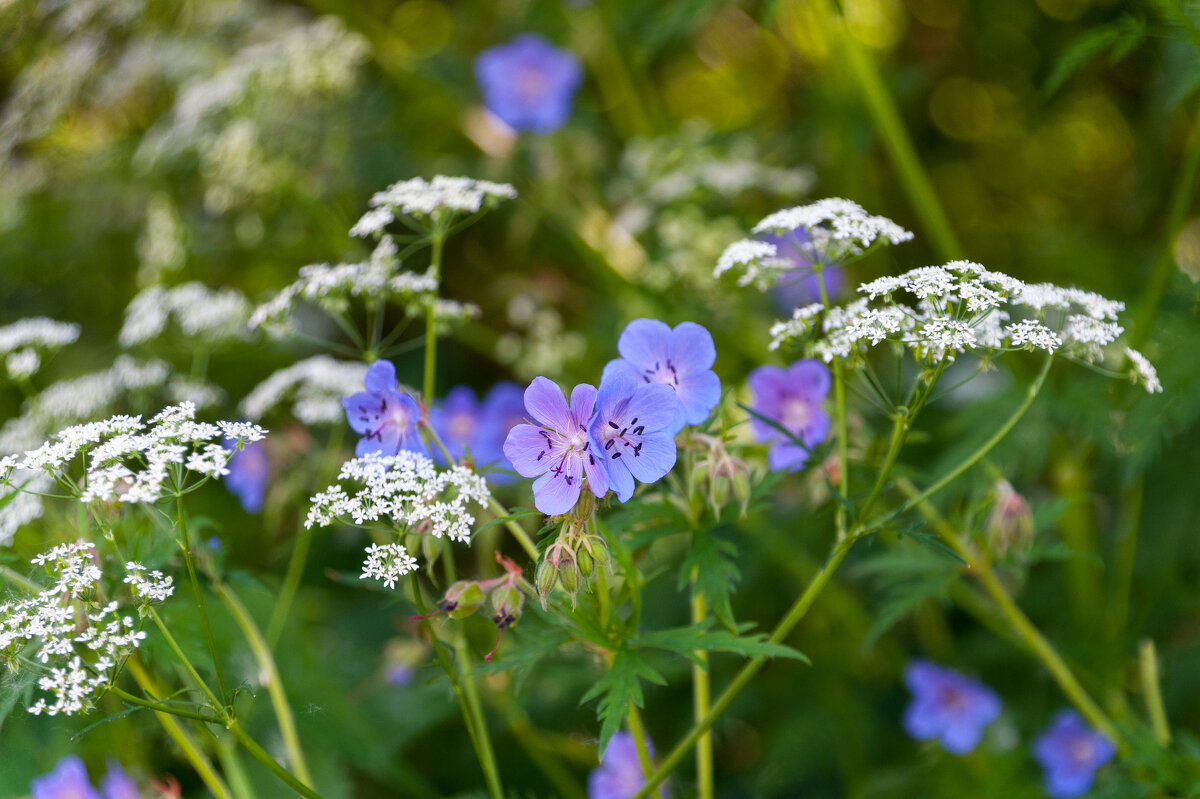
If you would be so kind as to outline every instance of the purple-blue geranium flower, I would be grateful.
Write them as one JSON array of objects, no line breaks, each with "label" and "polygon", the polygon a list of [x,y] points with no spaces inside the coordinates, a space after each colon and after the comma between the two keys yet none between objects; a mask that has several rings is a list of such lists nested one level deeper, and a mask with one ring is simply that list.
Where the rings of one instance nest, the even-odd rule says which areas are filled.
[{"label": "purple-blue geranium flower", "polygon": [[679,404],[676,415],[668,431],[674,436],[686,424],[700,424],[706,419],[720,398],[720,380],[712,369],[716,355],[713,337],[703,326],[689,321],[682,322],[673,329],[662,321],[651,319],[636,319],[627,325],[618,340],[618,351],[622,357],[609,362],[604,369],[602,380],[619,371],[647,383],[662,383],[673,388]]},{"label": "purple-blue geranium flower", "polygon": [[393,456],[401,449],[425,453],[425,447],[416,426],[420,419],[420,407],[410,394],[399,392],[394,365],[390,361],[378,360],[370,365],[364,379],[365,390],[344,398],[343,403],[350,427],[362,436],[356,447],[356,455],[361,457],[369,453],[379,453],[386,456]]},{"label": "purple-blue geranium flower", "polygon": [[912,660],[905,671],[905,681],[913,695],[913,699],[906,709],[903,718],[903,726],[908,734],[917,740],[939,739],[945,749],[954,754],[967,754],[975,748],[982,736],[984,728],[998,716],[1001,706],[1000,698],[985,684],[953,670],[925,660]]},{"label": "purple-blue geranium flower", "polygon": [[794,471],[804,466],[813,447],[826,439],[831,421],[821,404],[831,388],[831,378],[828,368],[819,360],[803,359],[786,368],[772,365],[761,366],[751,372],[748,381],[754,395],[753,409],[761,415],[777,422],[805,445],[800,445],[757,417],[751,419],[752,430],[759,442],[770,443],[768,461],[771,468]]},{"label": "purple-blue geranium flower", "polygon": [[[790,262],[791,266],[781,275],[775,284],[773,294],[781,310],[790,311],[794,308],[821,301],[820,282],[813,264],[820,258],[811,248],[811,235],[807,228],[801,227],[786,234],[780,235],[772,234],[764,236],[763,240],[776,246],[778,257]],[[827,294],[831,300],[841,293],[845,281],[844,272],[841,266],[820,260]]]},{"label": "purple-blue geranium flower", "polygon": [[1043,767],[1046,791],[1052,796],[1063,799],[1082,795],[1090,789],[1096,771],[1114,756],[1116,749],[1112,741],[1089,726],[1073,709],[1062,709],[1055,715],[1049,727],[1033,742],[1033,755]]},{"label": "purple-blue geranium flower", "polygon": [[519,474],[525,477],[537,477],[533,485],[536,509],[547,515],[560,515],[571,509],[579,499],[585,473],[590,490],[598,497],[604,497],[609,487],[609,475],[602,458],[592,451],[587,426],[594,414],[597,392],[596,388],[587,384],[579,384],[572,390],[569,407],[560,387],[545,377],[536,377],[524,393],[524,404],[529,414],[538,424],[519,424],[510,431],[503,446],[504,453]]},{"label": "purple-blue geranium flower", "polygon": [[[629,799],[637,793],[645,783],[645,777],[639,760],[635,742],[631,734],[622,730],[615,733],[610,740],[601,758],[600,766],[591,772],[588,779],[588,799]],[[653,758],[653,744],[647,740],[647,750]],[[659,787],[659,796],[665,796],[665,787]]]},{"label": "purple-blue geranium flower", "polygon": [[[496,462],[503,467],[513,467],[504,456],[503,445],[510,431],[517,425],[526,421],[523,390],[517,383],[506,381],[497,384],[484,396],[478,440],[478,461],[487,464]],[[486,472],[487,479],[497,483],[509,482],[514,479],[510,474],[503,472]]]},{"label": "purple-blue geranium flower", "polygon": [[[478,445],[479,436],[482,426],[482,408],[474,391],[466,386],[458,386],[450,390],[442,401],[433,405],[429,411],[429,422],[454,459],[463,457],[468,449],[477,460],[482,460]],[[442,454],[437,450],[435,457],[441,460]]]},{"label": "purple-blue geranium flower", "polygon": [[101,780],[100,784],[105,799],[139,799],[141,793],[137,784],[123,769],[115,758],[111,757],[106,758],[107,773]]},{"label": "purple-blue geranium flower", "polygon": [[[264,441],[260,440],[245,445],[242,450],[234,452],[227,464],[229,472],[224,481],[227,489],[237,496],[244,509],[253,514],[261,510],[270,472],[270,463]],[[233,439],[225,438],[224,445],[227,450],[234,450],[236,445]]]},{"label": "purple-blue geranium flower", "polygon": [[30,785],[31,799],[102,799],[101,795],[90,782],[86,767],[81,759],[74,755],[67,755],[58,761],[52,771],[33,780]]},{"label": "purple-blue geranium flower", "polygon": [[570,114],[573,97],[582,80],[582,71],[579,60],[571,52],[557,48],[541,36],[526,33],[505,44],[492,47],[480,53],[475,62],[475,73],[483,94],[485,107],[516,131],[528,130],[540,133],[553,132],[564,125]]},{"label": "purple-blue geranium flower", "polygon": [[673,425],[678,413],[679,404],[673,389],[661,383],[648,383],[619,368],[608,373],[602,379],[596,403],[596,412],[589,429],[593,449],[605,462],[612,487],[622,503],[630,498],[634,490],[634,480],[644,483],[653,483],[669,472],[674,465],[677,456]]}]

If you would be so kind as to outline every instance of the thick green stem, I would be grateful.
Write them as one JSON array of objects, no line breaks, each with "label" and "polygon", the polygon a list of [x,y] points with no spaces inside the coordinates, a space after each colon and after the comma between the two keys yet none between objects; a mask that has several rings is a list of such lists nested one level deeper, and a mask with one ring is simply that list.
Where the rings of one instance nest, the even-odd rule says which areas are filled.
[{"label": "thick green stem", "polygon": [[[699,799],[712,799],[714,792],[712,733],[707,730],[697,741],[695,750],[698,793]],[[708,668],[708,656],[706,652],[698,651],[694,653],[701,663],[694,663],[692,667],[694,714],[695,722],[701,722],[711,709],[710,682]],[[692,599],[692,625],[705,621],[707,609],[703,592],[697,592]]]},{"label": "thick green stem", "polygon": [[221,706],[227,705],[228,692],[225,684],[219,656],[211,626],[202,589],[199,582],[191,552],[186,518],[181,494],[176,494],[176,521],[180,537],[178,542],[183,554],[189,579],[205,635],[206,644],[208,648],[221,698]]},{"label": "thick green stem", "polygon": [[1157,657],[1153,641],[1147,638],[1141,641],[1139,647],[1139,669],[1147,710],[1156,741],[1162,748],[1171,744],[1171,735],[1160,688]]},{"label": "thick green stem", "polygon": [[292,711],[270,648],[247,609],[228,585],[216,584],[215,589],[241,629],[255,657],[260,677],[268,691],[290,763],[300,781],[309,786],[313,784],[300,743]]},{"label": "thick green stem", "polygon": [[[426,405],[432,402],[435,395],[436,359],[436,316],[435,312],[436,294],[430,300],[426,310],[426,330],[424,360],[423,398]],[[444,236],[440,233],[434,233],[432,237],[432,244],[431,267],[436,280],[440,282],[441,261],[444,242]]]},{"label": "thick green stem", "polygon": [[849,72],[854,79],[898,176],[900,183],[927,232],[939,257],[947,261],[962,259],[963,251],[929,178],[921,163],[912,140],[896,105],[874,64],[855,39],[845,23],[833,10],[830,2],[831,18],[839,48]]},{"label": "thick green stem", "polygon": [[1041,661],[1066,695],[1092,726],[1110,738],[1124,750],[1125,744],[1115,726],[1087,693],[1053,646],[1018,607],[995,574],[985,555],[968,546],[938,512],[921,495],[911,482],[901,479],[896,482],[902,492],[906,494],[943,540],[968,566],[969,572],[977,578],[1015,632],[1037,659]]},{"label": "thick green stem", "polygon": [[[234,795],[209,760],[173,715],[158,709],[155,714],[166,732],[181,750],[185,758],[200,778],[217,799],[234,799]],[[126,668],[142,689],[152,696],[162,695],[153,679],[136,658],[131,658],[126,661]]]},{"label": "thick green stem", "polygon": [[648,777],[653,773],[653,762],[650,755],[645,731],[636,704],[631,701],[629,705],[628,718],[629,729],[635,743],[635,747],[640,765],[644,775]]},{"label": "thick green stem", "polygon": [[238,741],[254,758],[258,760],[282,781],[297,793],[309,799],[323,799],[318,793],[308,786],[301,782],[278,762],[244,731],[239,723],[235,721],[228,728],[230,732]]}]

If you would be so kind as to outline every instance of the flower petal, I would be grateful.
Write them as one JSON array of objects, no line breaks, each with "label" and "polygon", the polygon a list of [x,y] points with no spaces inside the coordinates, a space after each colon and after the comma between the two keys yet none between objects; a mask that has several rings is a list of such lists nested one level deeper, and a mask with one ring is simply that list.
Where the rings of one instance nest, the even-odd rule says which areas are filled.
[{"label": "flower petal", "polygon": [[515,470],[524,477],[534,477],[546,471],[550,464],[549,454],[550,445],[542,429],[528,424],[519,424],[509,432],[503,446],[503,453]]},{"label": "flower petal", "polygon": [[667,324],[659,320],[642,318],[634,320],[625,327],[618,340],[618,352],[638,370],[652,369],[656,363],[661,363],[667,360],[671,329]]},{"label": "flower petal", "polygon": [[629,470],[626,460],[623,456],[619,459],[605,459],[606,465],[611,487],[617,495],[619,501],[624,502],[630,498],[634,491],[634,479]]},{"label": "flower petal", "polygon": [[400,431],[390,425],[386,425],[379,429],[379,434],[366,436],[360,439],[356,446],[356,456],[361,458],[370,453],[378,453],[385,456],[394,456],[400,448]]},{"label": "flower petal", "polygon": [[624,359],[618,358],[609,361],[604,367],[601,378],[601,384],[613,374],[618,372],[625,373],[637,382],[650,382],[645,377],[631,362]]},{"label": "flower petal", "polygon": [[591,427],[596,427],[611,419],[624,413],[626,405],[634,396],[639,387],[646,387],[645,382],[641,383],[626,370],[614,369],[602,379],[596,399],[596,415]]},{"label": "flower petal", "polygon": [[352,430],[362,436],[372,432],[380,426],[382,414],[386,411],[386,398],[382,394],[363,391],[343,398],[342,403],[347,417],[347,421]]},{"label": "flower petal", "polygon": [[533,487],[536,509],[547,515],[562,515],[574,507],[580,495],[582,466],[579,458],[567,458],[561,471],[550,470],[535,480]]},{"label": "flower petal", "polygon": [[817,359],[803,359],[792,364],[788,369],[790,389],[792,393],[804,399],[815,402],[822,400],[828,395],[831,384],[831,377],[829,368],[821,361]]},{"label": "flower petal", "polygon": [[536,420],[552,430],[563,432],[571,429],[571,416],[562,390],[558,385],[546,378],[539,376],[534,379],[524,393],[525,406],[530,415]]},{"label": "flower petal", "polygon": [[576,427],[586,428],[594,412],[598,390],[590,384],[577,384],[572,391],[570,401],[570,412]]},{"label": "flower petal", "polygon": [[640,441],[641,449],[636,457],[628,449],[620,460],[625,461],[628,469],[637,480],[643,483],[653,483],[660,479],[673,468],[677,457],[677,448],[673,437],[665,432],[643,436]]},{"label": "flower petal", "polygon": [[[595,496],[601,498],[607,494],[611,483],[609,472],[605,463],[606,459],[602,456],[590,451],[583,460],[583,467],[588,479],[589,486]],[[592,439],[590,446],[593,451],[595,450],[595,443]]]},{"label": "flower petal", "polygon": [[720,399],[721,386],[719,377],[711,370],[682,375],[675,391],[682,406],[686,423],[691,424],[699,424],[704,422]]},{"label": "flower petal", "polygon": [[387,360],[377,360],[370,365],[364,378],[364,385],[367,390],[373,392],[394,392],[397,388],[397,378],[394,364]]},{"label": "flower petal", "polygon": [[676,326],[670,333],[667,354],[678,375],[682,375],[709,370],[715,362],[716,352],[712,336],[706,328],[694,322],[686,321]]}]

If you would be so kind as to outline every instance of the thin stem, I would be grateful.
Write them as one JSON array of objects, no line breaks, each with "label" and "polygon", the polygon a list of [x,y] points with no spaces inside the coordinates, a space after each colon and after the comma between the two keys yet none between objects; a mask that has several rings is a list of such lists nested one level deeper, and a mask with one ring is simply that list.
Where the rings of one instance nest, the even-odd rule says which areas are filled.
[{"label": "thin stem", "polygon": [[[431,403],[435,395],[436,357],[436,325],[435,315],[436,291],[435,296],[431,298],[426,310],[426,322],[423,397],[426,404]],[[432,237],[431,268],[436,280],[440,283],[442,252],[444,241],[444,235],[435,232]]]},{"label": "thin stem", "polygon": [[1115,726],[1087,693],[1053,646],[1019,608],[996,576],[984,554],[967,545],[957,533],[908,480],[901,478],[897,484],[916,506],[947,545],[967,564],[970,571],[979,581],[1016,633],[1038,660],[1042,662],[1068,698],[1084,716],[1091,725],[1114,741],[1123,750],[1126,746]]},{"label": "thin stem", "polygon": [[[841,359],[834,359],[833,366],[836,412],[839,475],[838,490],[842,496],[850,497],[850,484],[846,411],[845,380]],[[836,525],[839,538],[845,537],[847,525],[845,504],[839,502],[836,511]],[[814,270],[817,276],[822,304],[828,309],[829,299],[822,267],[818,264]],[[711,762],[711,741],[705,736],[709,748],[708,755]],[[709,778],[711,782],[711,772]]]},{"label": "thin stem", "polygon": [[[209,760],[175,718],[164,711],[158,710],[155,714],[167,733],[178,746],[186,759],[204,783],[217,799],[234,799],[234,795]],[[152,696],[161,694],[150,675],[136,658],[131,658],[126,661],[126,668],[141,688]]]},{"label": "thin stem", "polygon": [[42,587],[15,570],[7,566],[0,565],[0,579],[6,580],[16,585],[29,593],[39,593],[44,590]]},{"label": "thin stem", "polygon": [[174,637],[170,632],[156,609],[152,607],[147,611],[181,664],[209,701],[224,723],[229,723],[231,718],[225,705],[216,695],[199,674],[195,667],[183,651]]},{"label": "thin stem", "polygon": [[[768,658],[759,656],[746,663],[704,717],[696,722],[688,733],[663,760],[632,799],[645,799],[671,772],[728,708],[741,691],[753,678],[766,662]],[[837,542],[824,566],[813,578],[782,621],[776,626],[769,639],[773,643],[780,643],[803,618],[821,591],[831,579],[856,540],[856,536],[849,536]]]},{"label": "thin stem", "polygon": [[[514,520],[510,519],[504,522],[504,526],[509,530],[531,559],[536,562],[540,557],[536,546],[525,530]],[[509,514],[508,510],[497,500],[493,497],[489,497],[489,508],[500,518],[506,518]]]},{"label": "thin stem", "polygon": [[265,766],[282,781],[297,793],[309,799],[322,799],[321,795],[300,781],[281,765],[252,738],[247,734],[238,722],[233,722],[229,727],[229,731],[248,752]]},{"label": "thin stem", "polygon": [[160,712],[208,723],[223,723],[221,719],[211,714],[206,715],[180,708],[161,702],[142,699],[115,686],[110,689],[112,693],[126,702]]},{"label": "thin stem", "polygon": [[268,690],[288,757],[300,781],[309,786],[313,784],[300,743],[292,711],[270,648],[247,609],[229,586],[219,582],[214,588],[241,629],[256,659],[260,680]]},{"label": "thin stem", "polygon": [[644,775],[649,778],[654,769],[644,728],[636,704],[631,701],[629,705],[628,722],[631,734],[634,740],[639,762]]},{"label": "thin stem", "polygon": [[508,726],[518,743],[533,763],[553,786],[557,795],[563,799],[587,799],[586,795],[570,771],[556,758],[549,755],[553,745],[543,741],[523,710],[513,702],[502,702],[498,700]]},{"label": "thin stem", "polygon": [[1157,657],[1153,640],[1146,638],[1139,643],[1139,670],[1148,713],[1157,743],[1163,747],[1170,746],[1171,736],[1160,688]]},{"label": "thin stem", "polygon": [[233,789],[238,799],[256,799],[256,794],[238,755],[236,740],[229,736],[223,736],[217,740],[217,755]]},{"label": "thin stem", "polygon": [[191,553],[185,512],[181,495],[176,494],[176,523],[180,537],[178,542],[183,554],[194,597],[200,617],[221,698],[221,706],[226,706],[228,693],[225,683],[218,653],[202,590],[199,582]]},{"label": "thin stem", "polygon": [[461,673],[464,692],[477,729],[481,762],[490,794],[496,799],[503,799],[503,790],[499,771],[491,741],[471,662],[471,654],[461,630],[457,630],[454,639],[457,661],[461,666]]},{"label": "thin stem", "polygon": [[[714,791],[712,734],[706,731],[697,741],[695,749],[698,792],[699,799],[712,799]],[[692,665],[694,716],[695,722],[700,722],[711,709],[710,682],[708,668],[708,654],[698,650],[695,655],[701,662]],[[697,592],[692,599],[692,625],[698,624],[706,618],[707,609],[703,592]]]},{"label": "thin stem", "polygon": [[268,625],[266,636],[267,644],[273,649],[276,645],[282,633],[300,584],[315,531],[312,527],[302,526],[297,534],[281,588],[278,600],[275,604]]}]

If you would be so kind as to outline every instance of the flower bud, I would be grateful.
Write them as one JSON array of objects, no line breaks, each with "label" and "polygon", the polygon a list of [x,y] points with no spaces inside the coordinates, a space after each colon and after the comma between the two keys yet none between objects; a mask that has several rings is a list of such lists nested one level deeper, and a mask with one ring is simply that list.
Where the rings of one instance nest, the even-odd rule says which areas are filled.
[{"label": "flower bud", "polygon": [[558,571],[559,579],[564,589],[574,597],[578,589],[579,579],[579,573],[574,553],[564,548],[558,561]]},{"label": "flower bud", "polygon": [[477,582],[471,581],[459,581],[452,584],[447,590],[439,606],[444,611],[452,618],[459,619],[471,616],[483,604],[485,597],[483,590]]},{"label": "flower bud", "polygon": [[996,500],[989,518],[987,526],[988,539],[994,554],[1002,557],[1011,549],[1020,554],[1026,554],[1032,545],[1035,534],[1035,527],[1031,509],[1025,498],[1014,490],[1006,480],[997,480],[995,488]]},{"label": "flower bud", "polygon": [[547,600],[558,581],[558,571],[555,565],[548,560],[545,559],[538,565],[535,576],[535,583],[543,609],[545,609]]},{"label": "flower bud", "polygon": [[586,549],[580,549],[577,555],[577,562],[579,571],[583,578],[588,578],[594,573],[594,559]]},{"label": "flower bud", "polygon": [[493,614],[492,619],[495,624],[502,629],[506,628],[514,624],[519,620],[524,599],[524,596],[518,588],[510,583],[499,587],[493,592],[492,599]]}]

